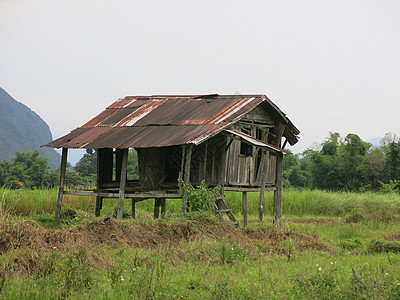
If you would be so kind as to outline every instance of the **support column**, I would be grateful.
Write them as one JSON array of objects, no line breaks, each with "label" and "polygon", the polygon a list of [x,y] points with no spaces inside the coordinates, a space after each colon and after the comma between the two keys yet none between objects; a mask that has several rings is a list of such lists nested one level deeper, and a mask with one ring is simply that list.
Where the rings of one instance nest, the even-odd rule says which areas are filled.
[{"label": "support column", "polygon": [[159,217],[160,211],[161,199],[159,198],[155,198],[154,213],[154,219],[160,218]]},{"label": "support column", "polygon": [[264,200],[265,186],[267,178],[268,167],[269,163],[269,152],[265,150],[263,150],[262,157],[263,161],[261,178],[260,196],[259,201],[259,221],[263,223],[264,215]]},{"label": "support column", "polygon": [[[190,144],[185,146],[185,155],[184,174],[184,182],[185,184],[189,184],[190,182],[190,170],[191,158],[193,146],[194,145]],[[182,200],[182,212],[187,212],[188,208],[188,197],[187,195],[183,195]]]},{"label": "support column", "polygon": [[166,198],[162,198],[160,199],[161,211],[161,218],[165,218],[166,210]]},{"label": "support column", "polygon": [[244,225],[245,227],[248,223],[248,216],[247,199],[247,192],[245,191],[243,191],[242,194],[243,213]]},{"label": "support column", "polygon": [[131,214],[133,219],[136,219],[136,212],[135,208],[136,202],[136,198],[133,198],[131,199],[132,203],[132,207]]},{"label": "support column", "polygon": [[[98,149],[97,154],[97,169],[96,186],[98,190],[101,188],[102,174],[102,167],[101,160],[103,159],[102,156],[102,149]],[[102,200],[103,198],[99,196],[96,196],[95,212],[95,216],[98,217],[100,216],[100,212],[102,207]]]},{"label": "support column", "polygon": [[186,145],[182,145],[182,151],[181,160],[180,171],[178,177],[179,183],[178,181],[179,192],[181,195],[182,190],[182,186],[181,181],[183,179],[184,169],[185,161]]},{"label": "support column", "polygon": [[276,183],[275,181],[276,188],[274,194],[273,216],[273,223],[275,224],[280,222],[282,217],[282,204],[283,182],[283,154],[278,152],[277,156],[276,165]]},{"label": "support column", "polygon": [[98,217],[100,216],[100,212],[102,208],[102,206],[103,198],[99,196],[96,196],[96,203],[95,212],[95,216]]},{"label": "support column", "polygon": [[56,206],[55,217],[55,223],[59,223],[62,201],[64,189],[65,177],[67,161],[68,148],[63,148],[62,151],[62,156],[60,170],[60,181],[58,197]]},{"label": "support column", "polygon": [[124,205],[125,191],[126,183],[127,171],[127,167],[128,149],[122,149],[122,157],[121,172],[120,179],[119,198],[117,214],[117,219],[122,219],[123,215]]}]

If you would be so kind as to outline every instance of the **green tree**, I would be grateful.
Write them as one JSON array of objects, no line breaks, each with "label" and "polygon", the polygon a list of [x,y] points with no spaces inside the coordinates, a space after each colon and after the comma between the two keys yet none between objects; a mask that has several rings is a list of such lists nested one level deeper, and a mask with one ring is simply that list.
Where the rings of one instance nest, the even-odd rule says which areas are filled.
[{"label": "green tree", "polygon": [[389,152],[387,156],[386,164],[385,165],[385,169],[387,176],[386,181],[392,180],[393,181],[400,180],[400,140],[396,141],[398,142],[394,141],[389,144]]},{"label": "green tree", "polygon": [[1,161],[0,164],[0,187],[4,185],[5,183],[5,181],[8,175],[10,166],[10,162],[6,161]]},{"label": "green tree", "polygon": [[85,154],[83,156],[76,164],[74,167],[74,170],[79,173],[80,176],[84,177],[89,176],[93,174],[97,174],[97,151],[91,149],[87,149]]},{"label": "green tree", "polygon": [[15,153],[15,156],[10,163],[9,168],[4,181],[4,185],[11,188],[38,188],[42,187],[45,183],[46,174],[47,174],[49,166],[48,163],[49,159],[46,157],[40,156],[40,152],[37,150],[31,151],[27,151],[22,153],[18,152]]},{"label": "green tree", "polygon": [[312,187],[321,189],[336,190],[343,189],[344,186],[343,177],[340,161],[340,156],[339,154],[343,143],[338,132],[330,132],[330,136],[321,144],[321,151],[314,151],[310,153],[311,165],[312,183]]},{"label": "green tree", "polygon": [[136,150],[132,148],[133,149],[129,149],[128,159],[127,172],[127,176],[129,180],[134,180],[139,179],[139,173],[138,158]]},{"label": "green tree", "polygon": [[361,140],[359,136],[355,134],[348,134],[345,139],[344,145],[341,150],[341,163],[343,172],[344,182],[344,187],[348,190],[358,190],[365,184],[362,180],[362,168],[361,166],[368,149],[371,145]]},{"label": "green tree", "polygon": [[284,182],[285,186],[301,187],[305,187],[307,183],[307,181],[306,177],[301,168],[299,155],[294,154],[292,155],[285,155],[284,158],[283,162],[284,176]]}]

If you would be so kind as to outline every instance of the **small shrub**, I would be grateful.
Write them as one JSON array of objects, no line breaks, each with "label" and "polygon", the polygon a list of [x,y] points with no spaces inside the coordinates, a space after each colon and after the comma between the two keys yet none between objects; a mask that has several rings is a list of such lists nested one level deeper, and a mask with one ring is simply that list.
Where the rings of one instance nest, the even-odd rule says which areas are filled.
[{"label": "small shrub", "polygon": [[182,195],[188,197],[189,209],[191,211],[210,211],[212,203],[215,203],[219,194],[220,189],[219,185],[213,188],[208,187],[204,180],[195,188],[190,184],[186,184],[180,179],[180,183],[182,187]]},{"label": "small shrub", "polygon": [[349,250],[354,250],[362,246],[361,242],[357,239],[353,239],[355,240],[345,240],[340,242],[340,246],[342,249]]},{"label": "small shrub", "polygon": [[361,211],[357,209],[354,209],[350,211],[350,212],[346,217],[346,219],[345,219],[347,223],[358,223],[365,220],[366,219],[365,215]]},{"label": "small shrub", "polygon": [[216,249],[218,250],[219,257],[222,264],[228,263],[232,263],[236,261],[243,261],[247,256],[246,252],[242,249],[238,247],[235,245],[229,245],[224,238],[222,240],[218,246],[220,248]]},{"label": "small shrub", "polygon": [[368,252],[371,253],[385,253],[389,252],[398,253],[400,252],[400,242],[398,241],[386,241],[376,240],[372,240],[368,246]]}]

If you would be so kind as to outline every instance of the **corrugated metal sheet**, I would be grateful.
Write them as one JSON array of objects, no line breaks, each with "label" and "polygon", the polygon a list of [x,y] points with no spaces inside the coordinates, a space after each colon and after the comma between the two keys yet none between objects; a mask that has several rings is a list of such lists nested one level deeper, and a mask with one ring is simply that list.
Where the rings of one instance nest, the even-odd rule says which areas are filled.
[{"label": "corrugated metal sheet", "polygon": [[268,144],[242,132],[235,130],[231,130],[225,129],[224,132],[226,132],[238,137],[243,140],[257,147],[266,148],[275,152],[279,152],[285,154],[292,154],[280,148],[270,144]]},{"label": "corrugated metal sheet", "polygon": [[293,134],[298,134],[298,130],[294,127],[282,112],[265,95],[226,95],[180,96],[129,96],[118,100],[109,106],[105,110],[82,126],[76,129],[69,134],[45,145],[54,148],[86,148],[90,149],[99,148],[128,148],[132,147],[139,148],[160,147],[192,143],[196,145],[201,143],[230,125],[262,102],[266,102],[284,119],[287,124],[291,124]]}]

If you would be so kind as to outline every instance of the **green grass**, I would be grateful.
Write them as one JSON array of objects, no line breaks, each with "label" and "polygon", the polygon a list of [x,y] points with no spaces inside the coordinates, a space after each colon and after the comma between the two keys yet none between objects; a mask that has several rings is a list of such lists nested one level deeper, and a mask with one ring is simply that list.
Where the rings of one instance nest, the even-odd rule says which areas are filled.
[{"label": "green grass", "polygon": [[[205,224],[215,224],[214,217],[193,213],[184,215],[180,212],[181,200],[167,200],[167,218],[162,220],[152,220],[154,201],[148,200],[136,204],[137,220],[125,219],[120,224],[134,225],[143,224],[151,238],[153,234],[151,228],[161,224],[167,226],[197,224],[192,230],[202,232],[181,240],[175,245],[163,244],[153,247],[113,247],[101,246],[93,248],[87,244],[66,243],[67,249],[53,249],[51,242],[39,251],[28,241],[35,236],[21,230],[25,225],[32,230],[39,230],[40,234],[56,237],[58,232],[67,232],[87,222],[96,222],[113,214],[117,205],[117,199],[105,199],[101,219],[93,217],[95,198],[68,196],[64,200],[60,226],[54,224],[54,211],[58,190],[49,190],[7,190],[3,188],[0,193],[0,298],[7,299],[235,299],[400,299],[400,238],[388,239],[393,235],[400,235],[400,194],[362,193],[338,193],[313,190],[285,190],[283,194],[283,221],[280,228],[276,228],[269,220],[258,224],[258,193],[248,193],[249,227],[233,229],[235,234],[246,232],[282,233],[281,238],[273,242],[261,240],[257,243],[251,244],[235,240],[230,230],[216,238],[210,237],[209,230],[201,227]],[[226,201],[240,220],[242,206],[241,193],[227,192]],[[265,198],[266,217],[272,215],[273,192],[267,192]],[[324,245],[328,251],[309,246],[313,243]],[[4,251],[1,245],[12,245],[15,249]],[[302,235],[310,238],[300,243],[295,242]],[[28,242],[29,247],[17,247],[20,241]],[[6,242],[10,236],[18,236],[18,241]],[[124,209],[128,215],[130,208],[128,200]],[[273,254],[268,253],[269,249],[274,250]]]},{"label": "green grass", "polygon": [[[318,190],[305,190],[285,189],[283,195],[283,216],[296,216],[345,217],[351,215],[355,218],[366,218],[380,220],[394,219],[400,217],[400,194],[392,193],[386,194],[374,192],[357,193],[343,192],[330,192]],[[53,213],[55,208],[58,191],[57,189],[29,190],[10,190],[0,187],[0,202],[1,208],[8,210],[11,214],[25,216],[32,214]],[[95,201],[94,197],[75,196],[65,195],[62,206],[91,213],[94,211]],[[226,201],[235,214],[242,215],[242,194],[237,192],[226,192]],[[258,216],[259,193],[248,193],[248,210],[250,216]],[[136,204],[138,215],[152,213],[154,206],[154,200],[150,199]],[[117,199],[104,199],[102,214],[107,215],[112,214],[117,206]],[[173,214],[181,211],[181,201],[176,199],[168,199],[167,204],[167,213]],[[273,198],[273,192],[265,192],[265,216],[272,216]],[[130,200],[126,200],[125,211],[130,215]]]}]

